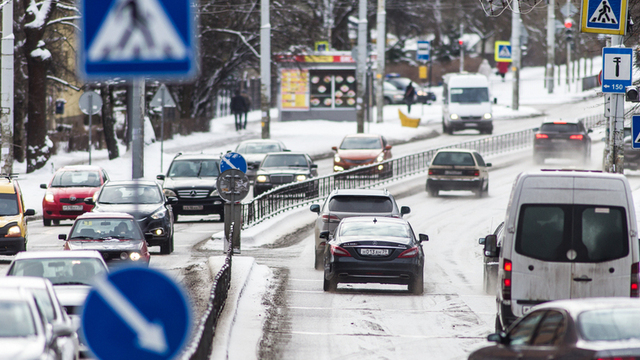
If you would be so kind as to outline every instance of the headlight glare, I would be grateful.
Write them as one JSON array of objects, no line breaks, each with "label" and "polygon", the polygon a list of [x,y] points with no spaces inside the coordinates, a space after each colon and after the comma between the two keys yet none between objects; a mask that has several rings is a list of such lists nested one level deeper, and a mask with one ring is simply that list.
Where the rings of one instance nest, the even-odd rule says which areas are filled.
[{"label": "headlight glare", "polygon": [[380,162],[384,160],[384,153],[381,153],[377,156],[376,161],[379,162]]},{"label": "headlight glare", "polygon": [[10,228],[8,230],[6,237],[20,237],[22,234],[21,228],[20,227],[16,225],[17,226],[13,226]]},{"label": "headlight glare", "polygon": [[132,261],[136,261],[140,260],[141,256],[138,252],[132,252],[129,256],[129,257]]},{"label": "headlight glare", "polygon": [[460,117],[456,114],[451,114],[450,117],[451,120],[458,120],[459,118]]},{"label": "headlight glare", "polygon": [[260,175],[256,177],[256,181],[259,182],[267,182],[267,176],[264,175]]},{"label": "headlight glare", "polygon": [[490,119],[492,118],[492,114],[490,113],[485,113],[483,116],[484,119]]},{"label": "headlight glare", "polygon": [[46,202],[54,202],[54,194],[51,192],[46,192],[45,196],[44,198]]},{"label": "headlight glare", "polygon": [[302,181],[306,180],[307,176],[306,178],[306,175],[304,175],[300,174],[302,175],[297,175],[296,177],[296,181]]},{"label": "headlight glare", "polygon": [[337,162],[341,162],[341,160],[340,156],[336,154],[334,157],[334,162],[339,163]]},{"label": "headlight glare", "polygon": [[151,215],[151,218],[154,219],[159,219],[165,217],[167,212],[165,208],[162,208]]}]

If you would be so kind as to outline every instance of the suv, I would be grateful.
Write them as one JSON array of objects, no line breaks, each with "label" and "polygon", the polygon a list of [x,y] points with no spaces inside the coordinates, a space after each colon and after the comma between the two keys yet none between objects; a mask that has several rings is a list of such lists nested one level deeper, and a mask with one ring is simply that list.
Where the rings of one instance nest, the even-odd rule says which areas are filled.
[{"label": "suv", "polygon": [[485,163],[481,155],[477,152],[473,150],[457,149],[444,149],[438,151],[435,155],[428,169],[428,176],[426,184],[426,191],[432,196],[438,196],[440,190],[469,190],[474,191],[479,198],[488,193],[489,186],[488,169],[493,164],[489,163]]},{"label": "suv", "polygon": [[336,189],[330,193],[322,206],[317,204],[311,205],[310,210],[318,214],[315,224],[315,269],[322,269],[326,239],[320,238],[320,233],[328,231],[332,234],[342,219],[355,216],[383,216],[400,218],[405,214],[410,213],[410,208],[406,206],[399,208],[393,196],[385,189],[381,190],[373,189]]},{"label": "suv", "polygon": [[4,178],[0,179],[0,254],[5,255],[14,255],[21,251],[26,251],[28,239],[27,223],[26,216],[30,216],[35,215],[35,210],[31,209],[25,209],[23,197],[18,182],[9,175]]},{"label": "suv", "polygon": [[178,220],[178,215],[201,215],[216,214],[220,215],[220,221],[224,221],[224,201],[219,195],[215,185],[219,174],[220,156],[203,154],[185,155],[180,153],[174,157],[166,175],[161,174],[155,177],[163,182],[163,190],[167,198],[175,197],[179,200],[173,205],[173,213],[174,221]]},{"label": "suv", "polygon": [[581,159],[583,163],[587,162],[591,155],[591,139],[588,134],[592,132],[592,128],[587,130],[581,121],[576,122],[556,121],[554,122],[545,122],[540,127],[534,129],[534,150],[533,154],[534,160],[537,164],[543,164],[546,158],[556,158],[577,157]]}]

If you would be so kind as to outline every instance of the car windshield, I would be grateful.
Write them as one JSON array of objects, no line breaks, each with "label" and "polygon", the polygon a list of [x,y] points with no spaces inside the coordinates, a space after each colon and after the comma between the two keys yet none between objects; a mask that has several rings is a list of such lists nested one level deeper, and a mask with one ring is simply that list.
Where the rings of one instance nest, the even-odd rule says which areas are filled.
[{"label": "car windshield", "polygon": [[329,202],[329,211],[340,212],[369,213],[392,213],[393,209],[393,205],[392,201],[389,197],[383,196],[341,196],[333,196]]},{"label": "car windshield", "polygon": [[110,186],[105,186],[99,195],[98,202],[102,204],[158,204],[163,202],[163,198],[159,188],[154,185],[114,185]]},{"label": "car windshield", "polygon": [[282,151],[281,147],[278,143],[266,142],[251,142],[247,143],[240,143],[236,149],[236,152],[244,154],[263,154],[271,152],[277,152]]},{"label": "car windshield", "polygon": [[579,128],[577,124],[555,123],[549,123],[545,124],[542,124],[541,129],[540,127],[540,132],[544,132],[565,133],[576,133],[580,132]]},{"label": "car windshield", "polygon": [[475,166],[475,163],[471,154],[464,152],[439,152],[435,157],[431,165],[447,165],[470,166]]},{"label": "car windshield", "polygon": [[101,184],[99,173],[95,171],[60,171],[55,174],[53,179],[51,183],[51,187],[99,187]]},{"label": "car windshield", "polygon": [[298,155],[294,154],[290,155],[268,155],[264,160],[261,166],[262,168],[277,167],[306,167],[308,166],[306,158],[304,155]]},{"label": "car windshield", "polygon": [[[388,80],[387,81],[393,84],[399,90],[403,90],[413,81],[407,78],[392,78]],[[416,87],[415,84],[414,87]]]},{"label": "car windshield", "polygon": [[220,165],[218,160],[179,160],[173,162],[168,172],[168,177],[215,177],[219,176],[219,167]]},{"label": "car windshield", "polygon": [[16,194],[0,194],[0,216],[4,216],[17,215],[19,214],[19,210],[17,196]]},{"label": "car windshield", "polygon": [[99,259],[93,258],[73,258],[57,258],[25,259],[15,260],[8,272],[7,275],[12,276],[28,276],[43,277],[49,279],[53,285],[91,285],[92,280],[95,276],[107,273],[107,269]]},{"label": "car windshield", "polygon": [[450,92],[451,94],[451,103],[475,103],[488,102],[489,100],[488,88],[484,87],[479,88],[452,88]]},{"label": "car windshield", "polygon": [[94,218],[90,219],[84,219],[76,221],[69,235],[69,240],[94,240],[117,239],[142,240],[144,239],[142,232],[133,219],[117,218]]},{"label": "car windshield", "polygon": [[21,337],[36,336],[36,330],[34,320],[28,303],[24,301],[1,301],[0,304],[0,325],[0,338]]},{"label": "car windshield", "polygon": [[382,149],[382,143],[378,137],[345,137],[341,145],[340,144],[340,149],[344,150],[363,149]]},{"label": "car windshield", "polygon": [[592,341],[613,341],[635,339],[640,340],[640,313],[640,309],[636,308],[618,308],[614,309],[609,309],[586,311],[578,316],[578,326],[580,333],[585,340]]},{"label": "car windshield", "polygon": [[361,236],[384,237],[391,237],[410,238],[410,231],[408,226],[404,224],[395,224],[376,222],[372,221],[370,222],[361,222],[343,223],[340,228],[339,232],[340,236]]}]

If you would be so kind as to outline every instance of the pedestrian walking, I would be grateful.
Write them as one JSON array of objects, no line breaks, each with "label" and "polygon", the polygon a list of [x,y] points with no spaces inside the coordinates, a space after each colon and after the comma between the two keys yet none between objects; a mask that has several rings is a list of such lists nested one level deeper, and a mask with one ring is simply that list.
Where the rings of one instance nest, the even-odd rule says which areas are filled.
[{"label": "pedestrian walking", "polygon": [[231,100],[230,107],[231,113],[234,114],[236,131],[242,130],[242,116],[246,108],[245,103],[244,97],[240,94],[240,90],[236,90],[234,95]]},{"label": "pedestrian walking", "polygon": [[242,129],[246,129],[248,113],[251,109],[251,99],[247,93],[244,89],[241,93],[242,98],[243,96],[245,106],[244,111],[244,123]]},{"label": "pedestrian walking", "polygon": [[411,110],[411,106],[415,100],[416,94],[415,88],[413,86],[411,81],[406,88],[404,96],[404,100],[408,107],[408,112],[409,114]]}]

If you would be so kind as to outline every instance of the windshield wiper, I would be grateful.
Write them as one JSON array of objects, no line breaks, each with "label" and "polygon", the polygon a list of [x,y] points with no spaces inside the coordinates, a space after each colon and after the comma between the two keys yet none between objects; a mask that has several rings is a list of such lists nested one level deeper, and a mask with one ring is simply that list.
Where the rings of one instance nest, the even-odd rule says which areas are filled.
[{"label": "windshield wiper", "polygon": [[90,236],[76,236],[72,237],[68,240],[75,239],[89,239],[93,240],[94,238]]},{"label": "windshield wiper", "polygon": [[113,236],[101,237],[97,240],[101,240],[118,239],[122,239],[126,237],[119,235],[111,235]]},{"label": "windshield wiper", "polygon": [[83,282],[75,281],[70,281],[66,282],[62,282],[53,284],[56,285],[86,285],[91,285]]}]

